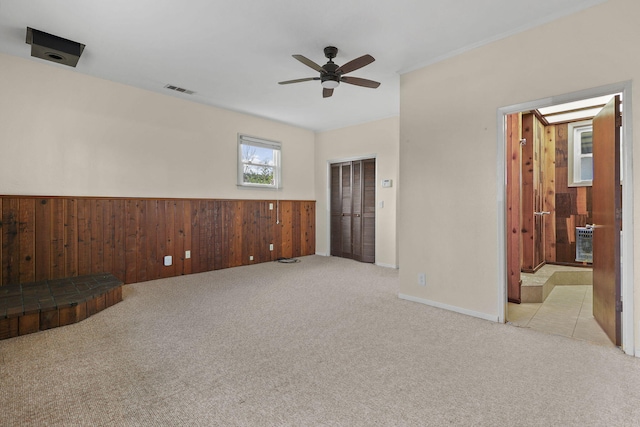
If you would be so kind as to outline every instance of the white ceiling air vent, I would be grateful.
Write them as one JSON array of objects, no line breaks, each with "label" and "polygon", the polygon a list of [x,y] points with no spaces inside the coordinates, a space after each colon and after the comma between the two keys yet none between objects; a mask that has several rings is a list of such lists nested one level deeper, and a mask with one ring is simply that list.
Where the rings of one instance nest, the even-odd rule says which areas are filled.
[{"label": "white ceiling air vent", "polygon": [[190,95],[192,95],[196,92],[194,91],[190,90],[179,87],[172,85],[168,84],[164,86],[164,87],[171,90],[183,93]]},{"label": "white ceiling air vent", "polygon": [[31,56],[47,60],[72,67],[76,67],[79,59],[86,45],[66,39],[28,27],[27,26],[26,43],[31,45]]}]

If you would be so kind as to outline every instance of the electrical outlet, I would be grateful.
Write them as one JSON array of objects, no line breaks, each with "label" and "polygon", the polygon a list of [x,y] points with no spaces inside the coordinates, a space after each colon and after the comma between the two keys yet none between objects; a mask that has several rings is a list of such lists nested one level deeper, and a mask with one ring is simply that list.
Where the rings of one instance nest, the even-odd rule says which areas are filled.
[{"label": "electrical outlet", "polygon": [[249,256],[249,260],[252,261],[254,260],[254,257],[253,256]]},{"label": "electrical outlet", "polygon": [[269,210],[273,210],[273,203],[269,203]]},{"label": "electrical outlet", "polygon": [[274,250],[274,245],[272,244],[269,245],[269,250],[272,251]]},{"label": "electrical outlet", "polygon": [[164,266],[171,266],[172,264],[172,256],[169,255],[164,257]]},{"label": "electrical outlet", "polygon": [[185,259],[190,259],[191,257],[191,252],[190,250],[186,250],[185,253]]},{"label": "electrical outlet", "polygon": [[426,277],[425,273],[419,273],[418,276],[418,285],[421,286],[426,286]]}]

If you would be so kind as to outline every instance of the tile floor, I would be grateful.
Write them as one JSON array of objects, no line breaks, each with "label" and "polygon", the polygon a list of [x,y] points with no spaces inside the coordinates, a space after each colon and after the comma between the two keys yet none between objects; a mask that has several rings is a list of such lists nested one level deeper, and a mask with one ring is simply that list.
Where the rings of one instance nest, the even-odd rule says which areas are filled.
[{"label": "tile floor", "polygon": [[592,342],[596,344],[610,346],[614,345],[600,327],[592,315],[593,294],[591,285],[556,285],[547,298],[543,303],[508,304],[508,311],[507,318],[508,322],[516,326],[530,328],[549,333]]}]

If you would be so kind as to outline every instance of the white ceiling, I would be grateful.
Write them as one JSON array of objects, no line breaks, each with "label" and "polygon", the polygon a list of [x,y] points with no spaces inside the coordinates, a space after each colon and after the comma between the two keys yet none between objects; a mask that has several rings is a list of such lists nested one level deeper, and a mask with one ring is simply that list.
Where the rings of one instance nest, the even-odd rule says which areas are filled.
[{"label": "white ceiling", "polygon": [[[26,26],[85,44],[85,49],[75,71],[164,94],[267,118],[317,131],[332,129],[399,115],[399,88],[400,74],[443,59],[452,55],[581,10],[605,0],[326,0],[313,2],[305,0],[53,0],[0,0],[0,52],[72,70],[68,67],[30,57],[30,46],[25,43]],[[342,83],[331,98],[322,99],[320,81],[278,86],[278,81],[317,76],[317,72],[292,58],[291,54],[301,54],[321,65],[327,62],[322,49],[330,45],[340,48],[335,62],[340,65],[365,54],[371,54],[377,61],[349,75],[382,82],[377,90]],[[195,91],[195,95],[177,93],[164,88],[167,83]]]}]

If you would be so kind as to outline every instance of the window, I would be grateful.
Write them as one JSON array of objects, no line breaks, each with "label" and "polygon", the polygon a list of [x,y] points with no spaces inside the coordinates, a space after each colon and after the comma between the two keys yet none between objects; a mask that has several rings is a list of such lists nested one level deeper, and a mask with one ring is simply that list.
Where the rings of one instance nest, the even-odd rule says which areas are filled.
[{"label": "window", "polygon": [[257,138],[244,135],[238,135],[238,186],[270,188],[276,189],[281,187],[281,143]]},{"label": "window", "polygon": [[568,124],[569,160],[569,168],[569,186],[588,186],[592,185],[593,175],[593,139],[592,121],[582,121]]}]

